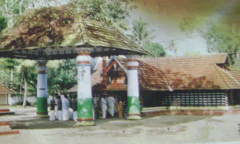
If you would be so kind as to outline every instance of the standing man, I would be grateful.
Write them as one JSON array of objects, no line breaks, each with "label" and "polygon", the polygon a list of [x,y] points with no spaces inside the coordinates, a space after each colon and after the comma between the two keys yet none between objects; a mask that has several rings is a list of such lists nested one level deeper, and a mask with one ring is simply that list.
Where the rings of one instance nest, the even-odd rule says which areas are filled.
[{"label": "standing man", "polygon": [[77,103],[76,96],[73,96],[72,103],[73,116],[73,120],[77,122],[77,117],[78,119],[77,112]]},{"label": "standing man", "polygon": [[118,110],[118,114],[119,118],[123,118],[123,108],[122,101],[120,100],[117,106]]},{"label": "standing man", "polygon": [[69,102],[67,98],[67,96],[65,93],[64,96],[62,98],[62,103],[63,117],[63,121],[68,121],[69,119],[69,112],[68,105],[69,107]]},{"label": "standing man", "polygon": [[111,117],[114,117],[114,100],[113,96],[109,96],[107,100],[108,104],[108,112],[110,113]]},{"label": "standing man", "polygon": [[50,121],[54,121],[55,119],[55,101],[53,96],[49,97],[51,98],[50,103],[50,119],[49,117]]},{"label": "standing man", "polygon": [[60,120],[61,122],[62,118],[62,101],[59,95],[57,94],[56,93],[57,99],[57,116],[58,120]]},{"label": "standing man", "polygon": [[107,103],[105,99],[105,98],[104,94],[101,98],[101,103],[102,115],[102,119],[106,119]]}]

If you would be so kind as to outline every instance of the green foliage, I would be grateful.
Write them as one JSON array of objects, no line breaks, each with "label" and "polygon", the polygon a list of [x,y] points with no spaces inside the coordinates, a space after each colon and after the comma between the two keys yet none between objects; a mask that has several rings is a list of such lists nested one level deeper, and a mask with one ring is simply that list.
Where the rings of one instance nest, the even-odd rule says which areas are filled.
[{"label": "green foliage", "polygon": [[7,19],[5,17],[1,16],[0,17],[0,34],[2,31],[3,30],[7,27]]},{"label": "green foliage", "polygon": [[113,18],[115,22],[126,18],[128,15],[129,17],[129,8],[127,4],[122,2],[118,0],[114,0],[110,1],[107,5],[107,8],[109,9],[107,9],[109,17]]},{"label": "green foliage", "polygon": [[[77,0],[73,0],[70,2],[76,6],[75,10],[77,10],[79,14],[80,11],[86,13],[87,17],[92,19],[100,21],[111,26],[113,25],[119,29],[123,29],[127,31],[128,27],[126,23],[126,17],[130,16],[129,15],[129,13],[134,7],[135,6],[131,6],[129,0],[110,0],[112,1],[104,0],[83,0],[85,1]],[[117,24],[113,24],[113,22],[115,23]]]},{"label": "green foliage", "polygon": [[133,35],[129,35],[132,40],[133,40],[140,45],[143,46],[145,43],[154,38],[155,37],[150,35],[154,32],[154,30],[150,31],[147,30],[147,25],[149,24],[145,22],[144,23],[140,17],[139,20],[135,20],[133,23],[133,29],[132,31]]},{"label": "green foliage", "polygon": [[162,45],[158,44],[160,43],[147,42],[143,47],[150,52],[156,57],[160,57],[158,56],[162,57],[166,56],[166,52]]},{"label": "green foliage", "polygon": [[71,88],[75,85],[77,84],[77,75],[76,60],[74,59],[66,59],[68,60],[63,60],[60,64],[58,68],[49,68],[48,73],[48,88],[49,94],[52,94],[62,92],[67,92],[65,91]]},{"label": "green foliage", "polygon": [[236,57],[237,59],[238,50],[239,52],[240,42],[240,36],[239,32],[236,27],[232,27],[227,25],[221,24],[213,26],[205,33],[204,32],[204,36],[207,41],[208,49],[209,52],[215,52],[224,53],[228,53],[230,59],[233,65],[235,62]]}]

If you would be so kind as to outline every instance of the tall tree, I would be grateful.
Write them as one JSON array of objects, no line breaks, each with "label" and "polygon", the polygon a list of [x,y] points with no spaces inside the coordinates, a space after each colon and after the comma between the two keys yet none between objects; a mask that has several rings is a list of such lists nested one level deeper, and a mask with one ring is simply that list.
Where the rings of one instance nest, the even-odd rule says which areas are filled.
[{"label": "tall tree", "polygon": [[26,107],[26,102],[28,91],[28,74],[31,73],[36,73],[36,61],[28,60],[24,60],[20,63],[21,64],[17,66],[16,69],[18,73],[23,73],[24,81],[24,94],[23,105],[21,106]]},{"label": "tall tree", "polygon": [[17,19],[19,15],[23,15],[22,14],[29,5],[33,5],[31,4],[35,1],[31,0],[1,0],[0,5],[0,15],[1,15],[6,19],[8,27],[13,27],[13,26]]},{"label": "tall tree", "polygon": [[162,57],[166,56],[166,52],[162,45],[158,44],[160,43],[146,42],[144,46],[143,47],[150,52],[156,57]]},{"label": "tall tree", "polygon": [[5,17],[1,16],[0,17],[0,34],[2,31],[3,30],[7,27],[7,19]]},{"label": "tall tree", "polygon": [[66,92],[67,89],[69,89],[74,86],[77,82],[77,72],[76,63],[75,59],[69,59],[67,60],[63,60],[58,62],[58,67],[49,67],[48,74],[48,90],[50,94],[65,92]]},{"label": "tall tree", "polygon": [[133,8],[134,10],[135,6],[131,4],[130,0],[110,0],[112,1],[106,0],[70,0],[70,4],[74,4],[75,8],[78,12],[79,13],[83,11],[84,11],[89,18],[101,21],[112,26],[113,26],[121,31],[123,30],[127,30],[128,29],[127,22],[126,18],[129,17],[129,13]]},{"label": "tall tree", "polygon": [[149,24],[145,22],[144,23],[140,17],[139,20],[135,20],[133,23],[133,27],[132,32],[133,35],[129,35],[131,38],[132,39],[137,43],[142,46],[147,42],[155,37],[150,35],[154,32],[154,30],[150,31],[147,30],[147,25]]},{"label": "tall tree", "polygon": [[224,24],[217,24],[219,25],[215,25],[209,28],[207,32],[204,33],[204,36],[207,42],[208,47],[207,47],[209,52],[215,52],[224,53],[228,53],[230,59],[232,64],[234,64],[236,59],[239,52],[240,46],[240,35],[238,30],[237,27],[231,26]]}]

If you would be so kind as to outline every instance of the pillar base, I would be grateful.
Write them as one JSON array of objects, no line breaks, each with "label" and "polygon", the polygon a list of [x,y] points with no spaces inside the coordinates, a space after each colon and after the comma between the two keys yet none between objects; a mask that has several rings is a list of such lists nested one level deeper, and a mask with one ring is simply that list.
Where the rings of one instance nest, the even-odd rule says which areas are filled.
[{"label": "pillar base", "polygon": [[48,106],[47,99],[47,97],[39,97],[41,98],[37,98],[37,116],[35,117],[40,118],[49,118],[47,106]]},{"label": "pillar base", "polygon": [[80,121],[78,122],[74,125],[81,126],[95,126],[96,125],[94,121]]},{"label": "pillar base", "polygon": [[135,115],[131,116],[129,116],[125,119],[130,120],[141,120],[142,119],[141,116]]},{"label": "pillar base", "polygon": [[36,118],[49,118],[49,115],[37,115]]}]

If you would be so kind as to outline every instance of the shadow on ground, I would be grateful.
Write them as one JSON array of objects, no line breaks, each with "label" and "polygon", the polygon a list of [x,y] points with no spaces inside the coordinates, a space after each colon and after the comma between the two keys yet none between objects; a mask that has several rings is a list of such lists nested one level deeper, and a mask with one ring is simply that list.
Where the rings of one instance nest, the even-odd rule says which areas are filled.
[{"label": "shadow on ground", "polygon": [[31,120],[27,120],[15,121],[9,122],[11,129],[43,129],[60,128],[69,128],[74,127],[76,122],[72,121],[65,121],[67,122],[61,121],[49,121],[49,119],[35,119]]},{"label": "shadow on ground", "polygon": [[[173,125],[190,122],[193,121],[203,120],[204,119],[212,117],[210,116],[199,116],[183,115],[185,116],[179,115],[168,115],[166,116],[160,116],[149,118],[143,118],[142,120],[138,120],[134,121],[135,120],[128,120],[116,118],[112,118],[104,120],[100,119],[95,120],[95,124],[101,128],[102,129],[116,129],[129,128],[139,126],[143,126],[151,128],[152,127],[167,127]],[[66,121],[57,121],[59,120],[52,121],[48,121],[50,120],[46,118],[44,119],[36,119],[38,118],[30,120],[25,120],[13,121],[9,122],[11,128],[14,129],[42,129],[63,128],[76,128],[76,122],[72,120]]]}]

